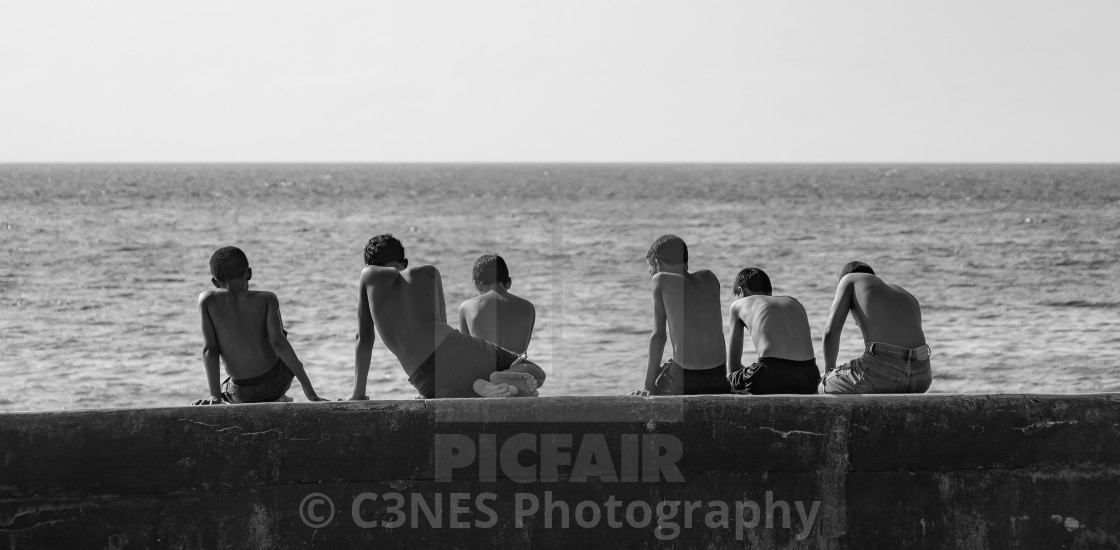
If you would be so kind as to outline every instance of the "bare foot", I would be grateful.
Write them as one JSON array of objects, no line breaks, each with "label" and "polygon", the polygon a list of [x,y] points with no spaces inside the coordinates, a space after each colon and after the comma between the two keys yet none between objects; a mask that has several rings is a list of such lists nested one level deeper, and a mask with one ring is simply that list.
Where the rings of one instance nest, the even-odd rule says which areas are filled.
[{"label": "bare foot", "polygon": [[514,397],[518,395],[518,389],[510,384],[504,383],[495,384],[480,379],[475,381],[473,388],[480,396],[490,398],[497,398]]},{"label": "bare foot", "polygon": [[537,390],[537,384],[536,380],[532,375],[527,373],[503,371],[492,373],[490,379],[491,383],[498,384],[503,383],[512,385],[517,388],[518,395],[523,396],[536,396]]},{"label": "bare foot", "polygon": [[285,394],[276,400],[275,402],[292,402],[295,400]]}]

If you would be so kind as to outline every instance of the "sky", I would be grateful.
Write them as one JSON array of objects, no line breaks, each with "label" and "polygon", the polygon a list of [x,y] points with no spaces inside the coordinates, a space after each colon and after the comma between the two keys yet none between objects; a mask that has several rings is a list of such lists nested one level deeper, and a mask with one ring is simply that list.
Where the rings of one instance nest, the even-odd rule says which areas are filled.
[{"label": "sky", "polygon": [[190,2],[6,0],[0,6],[0,162],[1108,162],[1120,162],[1119,2],[1113,0],[775,1],[640,0],[440,1],[194,1]]}]

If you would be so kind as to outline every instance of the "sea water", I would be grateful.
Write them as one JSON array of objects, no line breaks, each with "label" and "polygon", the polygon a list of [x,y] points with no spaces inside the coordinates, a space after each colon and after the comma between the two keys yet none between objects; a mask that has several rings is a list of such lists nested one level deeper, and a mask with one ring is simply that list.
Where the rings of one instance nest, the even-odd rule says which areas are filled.
[{"label": "sea water", "polygon": [[[363,244],[374,235],[391,231],[403,241],[411,265],[433,263],[443,275],[448,317],[454,326],[459,303],[474,295],[470,267],[481,253],[500,253],[510,266],[513,292],[536,303],[538,319],[529,354],[551,375],[540,393],[547,395],[616,395],[642,385],[653,307],[644,252],[659,235],[674,232],[689,243],[689,269],[710,269],[721,279],[725,318],[734,276],[742,267],[757,266],[769,273],[777,294],[793,295],[807,308],[821,365],[820,339],[841,266],[854,258],[867,262],[887,281],[903,285],[920,300],[934,371],[933,392],[1092,392],[1120,391],[1120,166],[867,165],[12,165],[0,166],[0,411],[182,405],[207,395],[197,296],[211,286],[207,260],[220,245],[236,245],[246,251],[254,271],[251,287],[276,292],[289,338],[321,396],[345,396],[352,390],[358,275],[363,267]],[[395,357],[377,342],[367,392],[372,398],[407,399],[416,396]],[[840,351],[841,362],[863,351],[859,328],[847,322]],[[748,338],[744,361],[756,356]],[[304,400],[297,383],[288,395]]]}]

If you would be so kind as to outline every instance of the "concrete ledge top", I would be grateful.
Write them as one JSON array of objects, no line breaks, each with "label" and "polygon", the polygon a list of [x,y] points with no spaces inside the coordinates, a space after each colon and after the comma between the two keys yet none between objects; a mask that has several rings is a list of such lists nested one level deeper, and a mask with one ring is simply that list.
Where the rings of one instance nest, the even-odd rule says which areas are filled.
[{"label": "concrete ledge top", "polygon": [[[534,398],[488,399],[428,399],[268,403],[214,406],[182,406],[85,409],[61,409],[34,411],[0,411],[0,421],[28,415],[96,415],[107,413],[162,414],[189,411],[219,411],[229,414],[252,412],[256,414],[290,411],[407,411],[462,415],[459,421],[495,421],[488,415],[547,411],[562,414],[569,418],[570,411],[585,409],[629,413],[624,418],[646,421],[650,420],[649,415],[708,405],[723,407],[787,406],[792,407],[877,407],[898,408],[961,405],[996,402],[1064,402],[1110,406],[1120,402],[1120,392],[1048,394],[949,394],[805,395],[760,395],[756,396],[716,395],[639,397],[635,396],[549,396]],[[537,420],[523,417],[519,421]],[[621,422],[623,418],[610,418]]]}]

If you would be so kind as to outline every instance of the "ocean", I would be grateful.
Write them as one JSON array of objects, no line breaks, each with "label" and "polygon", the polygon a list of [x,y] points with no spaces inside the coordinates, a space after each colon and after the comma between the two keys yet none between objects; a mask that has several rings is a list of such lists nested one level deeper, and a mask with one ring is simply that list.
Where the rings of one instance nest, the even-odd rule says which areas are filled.
[{"label": "ocean", "polygon": [[[352,385],[358,273],[366,240],[387,231],[402,239],[411,264],[435,264],[443,276],[449,320],[472,293],[471,266],[481,253],[500,253],[510,266],[513,292],[536,303],[538,318],[529,355],[550,373],[541,395],[618,395],[641,386],[653,310],[644,251],[662,233],[677,233],[689,244],[690,269],[711,269],[721,280],[725,318],[735,274],[745,266],[762,267],[771,277],[777,294],[793,295],[807,308],[821,364],[821,335],[841,266],[854,258],[868,262],[882,278],[910,289],[921,303],[934,374],[931,393],[1120,392],[1120,165],[322,165],[2,165],[0,178],[0,411],[185,405],[207,395],[196,297],[210,286],[208,260],[215,248],[233,244],[245,250],[255,273],[251,287],[276,292],[291,343],[322,397],[349,396]],[[367,392],[373,399],[412,399],[415,394],[394,357],[377,342]],[[862,352],[860,330],[849,321],[843,333],[840,362]],[[289,395],[303,402],[297,381]],[[748,338],[744,356],[755,357]]]}]

